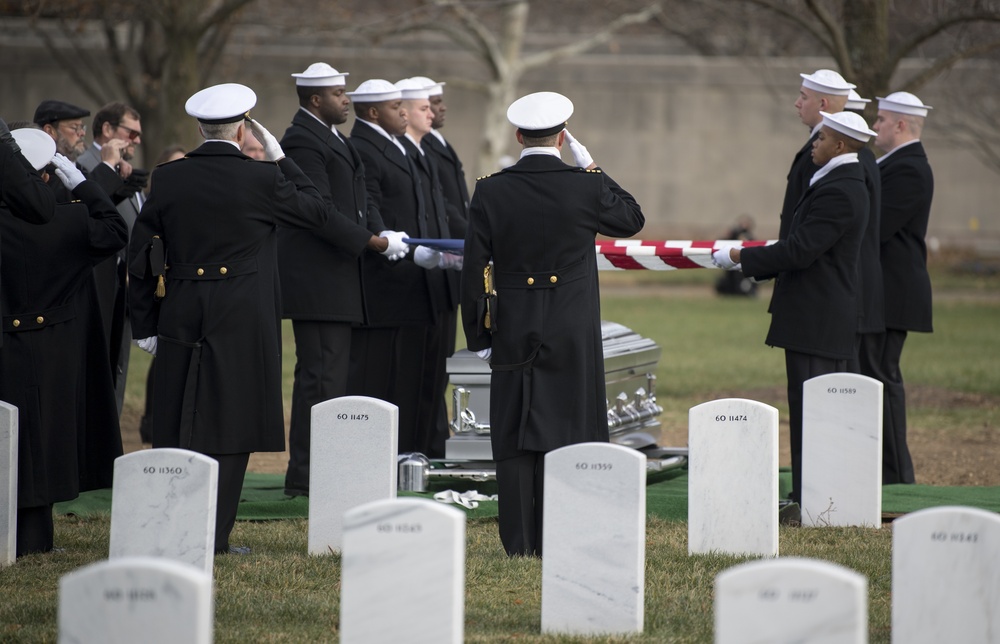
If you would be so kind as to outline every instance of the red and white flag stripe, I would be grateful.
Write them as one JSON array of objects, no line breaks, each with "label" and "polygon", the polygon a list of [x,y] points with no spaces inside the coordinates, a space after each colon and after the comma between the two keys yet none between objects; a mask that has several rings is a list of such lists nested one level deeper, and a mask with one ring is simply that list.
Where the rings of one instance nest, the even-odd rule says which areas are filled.
[{"label": "red and white flag stripe", "polygon": [[660,241],[628,240],[597,241],[595,248],[599,270],[670,270],[694,268],[715,268],[711,256],[714,251],[722,248],[763,246],[773,244],[776,240],[745,241],[737,240],[672,240]]}]

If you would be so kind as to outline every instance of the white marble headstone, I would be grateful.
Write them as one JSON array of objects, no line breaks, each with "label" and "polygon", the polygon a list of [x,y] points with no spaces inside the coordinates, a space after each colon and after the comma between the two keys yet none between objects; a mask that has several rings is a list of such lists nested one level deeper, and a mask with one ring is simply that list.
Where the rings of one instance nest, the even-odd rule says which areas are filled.
[{"label": "white marble headstone", "polygon": [[842,566],[819,560],[792,558],[781,558],[751,562],[733,567],[719,574],[715,583],[715,644],[741,644],[749,642],[763,642],[809,644],[863,644],[867,642],[867,580],[863,575]]},{"label": "white marble headstone", "polygon": [[688,554],[704,554],[714,552],[742,555],[778,556],[778,411],[774,407],[751,400],[731,398],[707,402],[689,409]]},{"label": "white marble headstone", "polygon": [[16,407],[4,402],[0,402],[0,568],[15,562],[16,552],[18,453],[18,411]]},{"label": "white marble headstone", "polygon": [[803,386],[803,413],[801,519],[804,526],[862,526],[879,528],[881,524],[882,462],[882,382],[866,376],[848,373],[833,373],[806,380]]},{"label": "white marble headstone", "polygon": [[196,452],[173,448],[160,448],[130,453],[115,459],[109,558],[140,556],[164,557],[193,565],[209,573],[213,571],[218,472],[217,460]]},{"label": "white marble headstone", "polygon": [[644,624],[644,585],[646,500],[646,457],[638,451],[610,443],[583,443],[554,450],[545,456],[543,527],[541,632],[585,635],[642,633]]},{"label": "white marble headstone", "polygon": [[1000,643],[1000,514],[975,508],[947,506],[916,511],[893,521],[892,568],[892,642],[899,644],[916,644],[948,642]]},{"label": "white marble headstone", "polygon": [[394,643],[460,644],[464,636],[465,564],[465,536],[466,514],[458,509],[425,499],[404,498],[375,501],[354,508],[345,513],[343,534],[340,623],[340,641],[345,644]]},{"label": "white marble headstone", "polygon": [[378,399],[360,396],[346,396],[315,404],[312,409],[310,455],[310,492],[308,534],[308,553],[315,555],[329,554],[340,550],[343,531],[344,514],[347,510],[369,502],[396,498],[397,478],[398,410],[396,406]]},{"label": "white marble headstone", "polygon": [[136,642],[147,644],[208,644],[212,642],[214,613],[211,573],[189,564],[168,559],[148,557],[125,557],[88,565],[60,578],[58,614],[59,642],[64,644],[95,642],[106,644],[130,644]]}]

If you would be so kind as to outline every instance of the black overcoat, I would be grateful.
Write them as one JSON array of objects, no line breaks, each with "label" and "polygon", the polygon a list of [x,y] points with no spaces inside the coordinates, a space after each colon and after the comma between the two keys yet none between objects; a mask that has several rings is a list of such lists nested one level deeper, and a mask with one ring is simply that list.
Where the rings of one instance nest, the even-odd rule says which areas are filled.
[{"label": "black overcoat", "polygon": [[340,137],[310,114],[299,109],[281,140],[282,149],[313,182],[330,210],[327,223],[319,229],[278,228],[278,261],[281,284],[283,317],[296,320],[362,323],[365,319],[361,257],[372,234],[377,235],[386,229],[377,210],[369,202],[365,182],[365,167],[353,144]]},{"label": "black overcoat", "polygon": [[[411,237],[423,238],[428,236],[427,217],[419,176],[405,154],[392,141],[358,119],[352,128],[351,139],[364,163],[366,184],[370,200],[379,211],[386,228],[407,233]],[[433,293],[429,289],[427,271],[407,259],[391,262],[383,256],[370,253],[362,257],[366,293],[378,295],[368,300],[369,326],[374,327],[424,326],[436,323],[436,312],[442,309],[441,303],[432,300]]]},{"label": "black overcoat", "polygon": [[[590,171],[575,168],[550,155],[528,155],[511,167],[478,181],[471,203],[462,279],[462,318],[469,349],[476,350],[492,347],[490,420],[493,457],[499,461],[530,451],[547,451],[578,442],[609,440],[598,279],[594,244],[597,233],[620,238],[640,232],[645,218],[633,197],[599,169]],[[476,304],[483,291],[483,271],[492,257],[499,303],[494,334],[480,330]]]},{"label": "black overcoat", "polygon": [[859,160],[865,172],[865,184],[869,194],[869,216],[862,242],[859,260],[859,306],[858,333],[867,334],[885,332],[884,301],[884,291],[880,252],[881,192],[880,172],[871,148],[865,147],[859,151]]},{"label": "black overcoat", "polygon": [[858,265],[861,242],[868,216],[869,197],[864,181],[864,170],[859,162],[838,166],[807,189],[795,211],[787,238],[770,246],[746,248],[741,251],[742,272],[749,277],[778,274],[771,302],[771,322],[766,341],[768,345],[817,356],[848,361],[853,355],[857,327]]},{"label": "black overcoat", "polygon": [[421,146],[429,153],[436,163],[442,188],[448,211],[448,218],[451,238],[464,239],[467,227],[469,203],[469,195],[463,165],[454,148],[447,142],[443,143],[432,133],[421,138]]},{"label": "black overcoat", "polygon": [[786,179],[786,189],[783,200],[779,226],[779,241],[787,238],[796,209],[804,193],[809,187],[809,182],[818,169],[812,159],[811,152],[813,144],[818,136],[818,131],[811,135],[805,144],[795,155]]},{"label": "black overcoat", "polygon": [[925,240],[933,195],[933,175],[922,144],[917,142],[898,149],[879,163],[882,185],[881,258],[885,289],[885,326],[891,329],[924,332],[932,332],[932,296],[930,280],[927,270]]},{"label": "black overcoat", "polygon": [[[153,447],[180,447],[212,455],[284,450],[284,424],[281,393],[280,297],[276,261],[277,226],[319,227],[326,222],[328,209],[314,186],[289,157],[275,163],[253,161],[227,142],[209,141],[179,160],[159,166],[152,191],[136,222],[130,246],[129,289],[133,338],[158,337],[154,392]],[[155,298],[157,263],[153,237],[158,237],[166,252],[165,298]]]},{"label": "black overcoat", "polygon": [[111,371],[92,271],[95,265],[123,248],[127,239],[126,224],[102,189],[92,181],[84,181],[73,192],[83,202],[57,205],[54,218],[46,225],[33,225],[14,219],[6,207],[0,209],[0,233],[2,237],[2,291],[4,344],[0,354],[0,398],[19,409],[18,507],[36,507],[74,498],[82,491],[112,486],[113,460],[123,454]]}]

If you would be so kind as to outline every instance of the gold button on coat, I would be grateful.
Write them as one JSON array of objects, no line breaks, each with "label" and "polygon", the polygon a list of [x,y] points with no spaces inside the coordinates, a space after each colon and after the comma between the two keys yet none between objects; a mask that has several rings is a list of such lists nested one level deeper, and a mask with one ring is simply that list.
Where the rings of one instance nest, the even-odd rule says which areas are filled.
[{"label": "gold button on coat", "polygon": [[15,328],[20,326],[20,320],[16,319],[12,321],[12,326],[16,327]]},{"label": "gold button on coat", "polygon": [[44,322],[44,318],[43,316],[39,316],[35,319],[38,324],[42,324]]},{"label": "gold button on coat", "polygon": [[197,275],[200,276],[204,274],[204,269],[200,268],[198,268],[196,272]]},{"label": "gold button on coat", "polygon": [[534,283],[534,279],[533,277],[529,277],[528,279],[527,277],[527,284],[529,285],[533,285]]},{"label": "gold button on coat", "polygon": [[555,283],[558,281],[558,277],[554,275],[549,278],[551,283]]},{"label": "gold button on coat", "polygon": [[218,270],[220,270],[220,274],[224,275],[227,274],[228,270],[226,267],[222,267]]}]

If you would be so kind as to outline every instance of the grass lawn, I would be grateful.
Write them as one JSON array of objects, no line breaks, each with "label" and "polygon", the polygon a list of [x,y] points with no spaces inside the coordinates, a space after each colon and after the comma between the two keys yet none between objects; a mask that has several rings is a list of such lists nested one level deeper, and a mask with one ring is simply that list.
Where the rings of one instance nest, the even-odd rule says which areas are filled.
[{"label": "grass lawn", "polygon": [[[754,299],[708,297],[713,271],[683,271],[670,274],[602,274],[603,317],[623,324],[659,343],[664,352],[658,367],[658,400],[666,409],[662,421],[671,438],[684,441],[689,407],[722,396],[743,396],[775,405],[785,417],[783,353],[763,345],[769,320],[766,310],[769,291]],[[215,559],[216,608],[215,637],[217,642],[296,642],[337,640],[339,600],[339,558],[306,556],[307,526],[304,520],[236,524],[232,542],[253,547],[251,556]],[[936,303],[934,335],[913,334],[907,343],[903,367],[909,386],[1000,400],[1000,370],[994,366],[1000,351],[1000,278],[963,278],[943,275],[949,292]],[[645,632],[629,642],[710,642],[712,638],[712,588],[715,575],[743,559],[724,556],[687,556],[687,524],[651,519],[647,525]],[[569,642],[581,639],[540,636],[541,564],[536,560],[509,560],[501,552],[495,519],[469,521],[466,579],[466,642]],[[108,555],[109,519],[57,518],[56,542],[65,552],[26,557],[0,572],[0,642],[42,642],[55,640],[58,577]],[[890,641],[891,529],[791,528],[781,526],[780,555],[818,558],[850,567],[868,578],[870,642]],[[997,405],[943,405],[936,398],[911,406],[910,424],[932,426],[937,432],[997,437]],[[146,362],[141,353],[134,353],[127,406],[133,416],[140,413]],[[289,399],[294,352],[290,330],[285,328],[286,404]]]}]

